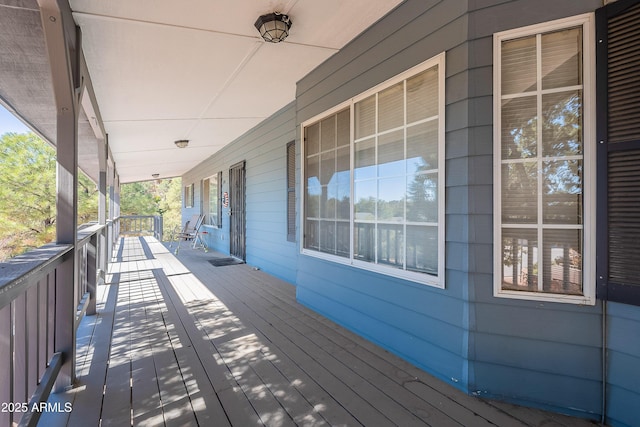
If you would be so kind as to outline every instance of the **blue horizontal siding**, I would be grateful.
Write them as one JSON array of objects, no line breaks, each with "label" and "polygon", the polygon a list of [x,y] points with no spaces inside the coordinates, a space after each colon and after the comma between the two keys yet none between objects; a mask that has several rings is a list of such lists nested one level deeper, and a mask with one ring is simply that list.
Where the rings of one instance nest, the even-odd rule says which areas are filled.
[{"label": "blue horizontal siding", "polygon": [[487,389],[475,389],[474,394],[481,397],[505,400],[513,403],[536,407],[579,417],[594,419],[599,419],[601,403],[601,382],[544,372],[521,369],[477,361],[472,365],[477,383],[490,385]]},{"label": "blue horizontal siding", "polygon": [[466,332],[463,327],[465,308],[463,302],[446,296],[443,291],[352,267],[333,263],[307,256],[300,256],[297,280],[297,297],[299,302],[331,319],[337,323],[361,335],[438,377],[456,386],[464,388],[466,381],[465,363],[466,353]]},{"label": "blue horizontal siding", "polygon": [[[183,211],[183,216],[188,217],[191,212],[198,213],[200,204],[199,184],[201,180],[219,171],[223,172],[222,191],[229,191],[228,170],[230,166],[245,160],[246,182],[245,203],[246,225],[246,262],[284,280],[295,284],[297,248],[295,244],[287,240],[287,222],[286,144],[296,138],[295,111],[295,104],[291,103],[234,141],[190,171],[183,178],[183,182],[196,182],[196,208]],[[229,208],[222,208],[222,228],[206,226],[206,242],[210,249],[229,255]]]},{"label": "blue horizontal siding", "polygon": [[635,427],[640,426],[640,307],[614,303],[607,303],[607,341],[608,345],[607,370],[607,424],[616,427]]}]

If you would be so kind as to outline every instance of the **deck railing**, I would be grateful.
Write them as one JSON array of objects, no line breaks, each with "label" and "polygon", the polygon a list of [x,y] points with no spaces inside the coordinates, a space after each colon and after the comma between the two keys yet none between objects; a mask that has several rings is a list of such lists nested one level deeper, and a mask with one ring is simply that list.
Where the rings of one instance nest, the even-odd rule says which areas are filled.
[{"label": "deck railing", "polygon": [[129,216],[122,216],[119,218],[120,222],[120,234],[125,235],[152,235],[159,241],[163,241],[163,217],[159,215],[152,216],[138,215],[131,215]]},{"label": "deck railing", "polygon": [[[103,281],[109,255],[117,234],[118,224],[117,220],[104,225],[91,225],[78,228],[77,246],[61,244],[48,244],[0,264],[0,405],[0,425],[36,425],[42,410],[62,368],[69,381],[73,381],[74,352],[75,347],[74,332],[84,314],[95,314],[96,285]],[[72,268],[75,256],[76,272]]]}]

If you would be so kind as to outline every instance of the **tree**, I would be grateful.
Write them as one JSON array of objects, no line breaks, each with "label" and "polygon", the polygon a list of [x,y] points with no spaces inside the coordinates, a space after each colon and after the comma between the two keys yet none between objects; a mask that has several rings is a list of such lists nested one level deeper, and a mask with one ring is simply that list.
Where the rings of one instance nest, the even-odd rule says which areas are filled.
[{"label": "tree", "polygon": [[[32,133],[6,133],[0,137],[0,260],[12,256],[22,253],[30,248],[36,248],[55,239],[56,201],[56,154],[54,148]],[[78,224],[97,219],[97,190],[95,184],[81,172],[78,179]]]},{"label": "tree", "polygon": [[120,207],[121,215],[163,215],[163,230],[164,236],[169,237],[173,229],[181,223],[181,179],[164,179],[164,180],[141,182],[129,183],[121,185]]},{"label": "tree", "polygon": [[5,252],[11,255],[23,252],[25,248],[36,247],[53,240],[55,235],[56,162],[54,150],[33,133],[20,134],[6,133],[0,140],[0,233]]}]

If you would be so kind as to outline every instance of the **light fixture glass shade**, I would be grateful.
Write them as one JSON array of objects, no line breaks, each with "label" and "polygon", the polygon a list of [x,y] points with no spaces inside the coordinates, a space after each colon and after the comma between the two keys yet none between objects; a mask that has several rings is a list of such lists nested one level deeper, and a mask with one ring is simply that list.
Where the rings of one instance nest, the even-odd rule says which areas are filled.
[{"label": "light fixture glass shade", "polygon": [[174,142],[175,144],[178,148],[184,148],[188,146],[189,140],[178,140]]},{"label": "light fixture glass shade", "polygon": [[289,30],[292,26],[292,22],[288,16],[275,12],[270,14],[262,15],[256,20],[255,25],[263,39],[268,42],[277,43],[282,41],[289,35]]}]

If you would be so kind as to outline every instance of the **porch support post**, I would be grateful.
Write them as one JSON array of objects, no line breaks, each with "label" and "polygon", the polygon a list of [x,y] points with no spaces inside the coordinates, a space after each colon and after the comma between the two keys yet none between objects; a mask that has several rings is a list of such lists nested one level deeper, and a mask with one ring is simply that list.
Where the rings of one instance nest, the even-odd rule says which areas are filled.
[{"label": "porch support post", "polygon": [[102,141],[102,145],[99,148],[99,160],[100,168],[98,184],[98,223],[104,227],[98,238],[98,266],[100,278],[98,283],[103,283],[106,276],[110,254],[109,250],[111,246],[108,241],[109,237],[109,232],[106,226],[107,220],[107,196],[108,146],[107,141]]},{"label": "porch support post", "polygon": [[77,239],[77,216],[78,112],[79,74],[78,69],[79,35],[74,23],[67,0],[38,0],[52,77],[53,88],[57,112],[57,132],[56,136],[57,158],[57,198],[56,205],[57,243],[74,245],[72,258],[58,269],[56,281],[54,347],[54,351],[62,353],[62,366],[54,390],[59,391],[71,386],[75,378],[75,338],[76,294],[75,290],[78,285],[78,257],[76,245]]}]

